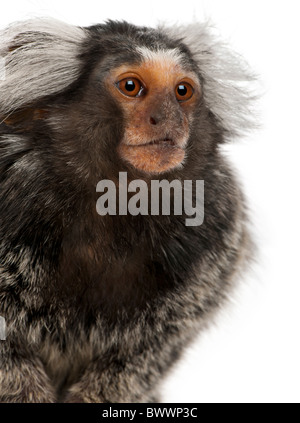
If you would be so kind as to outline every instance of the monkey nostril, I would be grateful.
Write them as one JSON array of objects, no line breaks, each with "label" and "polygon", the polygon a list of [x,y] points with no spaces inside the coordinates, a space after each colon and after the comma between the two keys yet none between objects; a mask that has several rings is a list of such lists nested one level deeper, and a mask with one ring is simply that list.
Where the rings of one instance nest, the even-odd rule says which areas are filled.
[{"label": "monkey nostril", "polygon": [[156,125],[157,123],[157,121],[152,117],[150,117],[150,122],[152,125]]}]

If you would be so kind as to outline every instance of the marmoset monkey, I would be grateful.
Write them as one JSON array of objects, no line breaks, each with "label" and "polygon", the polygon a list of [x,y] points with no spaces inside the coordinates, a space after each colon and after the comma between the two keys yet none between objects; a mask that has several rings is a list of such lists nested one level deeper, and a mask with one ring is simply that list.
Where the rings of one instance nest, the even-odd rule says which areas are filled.
[{"label": "marmoset monkey", "polygon": [[[253,78],[246,65],[213,35],[207,24],[195,24],[184,27],[152,29],[114,21],[83,28],[48,19],[34,19],[12,25],[0,33],[0,55],[3,66],[0,89],[0,313],[6,324],[5,340],[0,341],[0,402],[153,402],[159,400],[158,385],[185,348],[227,297],[238,275],[251,256],[252,246],[244,197],[233,173],[219,149],[223,143],[253,127],[250,111],[252,98],[247,86]],[[99,195],[96,188],[100,180],[113,181],[118,195],[121,186],[118,175],[127,174],[128,183],[139,179],[149,186],[152,181],[204,181],[204,216],[202,225],[186,226],[186,212],[164,214],[97,213],[96,205]]]}]

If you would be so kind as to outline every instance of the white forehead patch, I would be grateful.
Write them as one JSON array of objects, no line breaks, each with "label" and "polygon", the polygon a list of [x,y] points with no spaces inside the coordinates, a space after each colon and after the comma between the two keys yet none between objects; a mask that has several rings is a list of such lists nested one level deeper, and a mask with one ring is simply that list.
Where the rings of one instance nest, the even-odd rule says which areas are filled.
[{"label": "white forehead patch", "polygon": [[182,61],[182,56],[181,52],[177,49],[176,48],[172,49],[166,49],[152,50],[146,47],[139,47],[138,46],[137,51],[141,54],[145,61],[156,62],[166,65],[166,64],[181,65]]}]

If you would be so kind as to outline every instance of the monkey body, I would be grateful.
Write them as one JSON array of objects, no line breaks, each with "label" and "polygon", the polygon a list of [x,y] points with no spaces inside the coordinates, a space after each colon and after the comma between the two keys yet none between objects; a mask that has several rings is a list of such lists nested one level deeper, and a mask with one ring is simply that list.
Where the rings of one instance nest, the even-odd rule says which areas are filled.
[{"label": "monkey body", "polygon": [[[198,58],[192,47],[166,29],[155,30],[114,22],[83,29],[47,21],[30,21],[24,26],[14,26],[2,34],[3,46],[1,52],[7,58],[7,79],[1,84],[0,167],[0,314],[6,321],[7,337],[0,345],[0,402],[156,402],[160,382],[188,344],[226,298],[252,250],[243,196],[234,176],[218,147],[229,136],[234,136],[247,121],[244,112],[245,92],[234,87],[225,111],[212,101],[214,88],[221,96],[226,94],[227,84],[219,85],[207,76],[210,60],[206,29],[200,26],[197,43],[204,43],[200,50],[205,57]],[[98,182],[104,179],[114,181],[119,192],[118,172],[128,172],[128,182],[141,178],[150,187],[152,179],[205,180],[205,217],[202,226],[188,227],[185,215],[155,216],[131,215],[99,216],[96,210]],[[243,105],[232,117],[229,112],[237,94]],[[33,72],[28,81],[26,74],[21,81],[22,64]],[[52,83],[51,68],[59,81]],[[230,63],[237,73],[241,65]],[[20,91],[14,89],[15,77]],[[64,58],[66,50],[71,57]]]}]

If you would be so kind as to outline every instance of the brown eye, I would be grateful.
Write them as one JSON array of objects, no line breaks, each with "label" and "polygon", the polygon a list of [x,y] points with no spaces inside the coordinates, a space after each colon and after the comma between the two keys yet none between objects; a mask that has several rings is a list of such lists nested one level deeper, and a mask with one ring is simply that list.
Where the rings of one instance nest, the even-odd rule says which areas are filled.
[{"label": "brown eye", "polygon": [[118,83],[117,85],[120,91],[127,96],[132,97],[139,97],[142,93],[144,89],[144,88],[142,84],[138,79],[134,78],[126,78]]},{"label": "brown eye", "polygon": [[184,101],[188,100],[192,97],[194,92],[193,88],[190,84],[186,82],[182,82],[176,86],[176,97],[178,101]]}]

